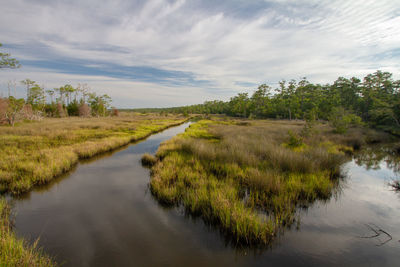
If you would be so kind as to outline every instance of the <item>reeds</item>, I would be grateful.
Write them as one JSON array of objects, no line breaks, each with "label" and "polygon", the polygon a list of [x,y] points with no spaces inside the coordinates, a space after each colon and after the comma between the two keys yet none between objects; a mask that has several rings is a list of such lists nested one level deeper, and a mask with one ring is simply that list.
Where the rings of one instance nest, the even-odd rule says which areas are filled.
[{"label": "reeds", "polygon": [[22,123],[13,127],[5,126],[0,126],[0,191],[6,191],[17,194],[29,191],[33,186],[46,183],[63,173],[71,169],[79,159],[87,158],[112,150],[148,136],[169,127],[182,123],[188,119],[178,116],[171,116],[167,117],[150,114],[145,116],[137,114],[121,112],[120,116],[116,117],[94,118],[47,118],[40,122]]},{"label": "reeds", "polygon": [[157,158],[154,156],[150,154],[146,153],[142,156],[141,161],[142,165],[147,167],[151,167],[157,162]]},{"label": "reeds", "polygon": [[53,259],[44,254],[41,249],[39,249],[36,242],[32,245],[28,245],[26,241],[17,238],[11,229],[10,214],[10,208],[8,204],[4,198],[0,198],[0,266],[21,266],[44,267],[57,266]]},{"label": "reeds", "polygon": [[156,155],[158,160],[152,169],[152,178],[150,184],[151,192],[160,202],[170,205],[183,205],[190,213],[201,216],[205,221],[216,224],[235,241],[251,245],[268,243],[274,238],[282,227],[291,225],[294,221],[297,207],[304,207],[318,199],[328,199],[338,183],[337,179],[341,164],[345,161],[346,157],[342,150],[348,147],[343,143],[333,143],[328,135],[323,135],[330,130],[323,127],[312,136],[304,138],[302,146],[291,147],[286,145],[290,136],[289,131],[299,135],[304,124],[297,122],[293,123],[280,121],[252,121],[251,125],[233,121],[221,121],[203,120],[191,125],[184,133],[162,144]]}]

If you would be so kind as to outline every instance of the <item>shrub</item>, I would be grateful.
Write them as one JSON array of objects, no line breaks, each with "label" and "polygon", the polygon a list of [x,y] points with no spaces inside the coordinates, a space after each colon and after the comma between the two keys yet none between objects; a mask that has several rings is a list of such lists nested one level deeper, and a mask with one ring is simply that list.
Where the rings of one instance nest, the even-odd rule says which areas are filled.
[{"label": "shrub", "polygon": [[33,118],[33,114],[34,116],[31,104],[27,104],[23,107],[22,111],[24,119],[32,120]]},{"label": "shrub", "polygon": [[91,113],[91,108],[85,103],[84,103],[80,105],[79,108],[78,112],[80,117],[90,117]]},{"label": "shrub", "polygon": [[59,103],[57,103],[56,110],[56,116],[59,117],[64,117],[68,116],[67,110],[64,108],[63,104]]},{"label": "shrub", "polygon": [[3,98],[0,98],[0,124],[4,124],[8,123],[6,113],[8,109],[9,104],[7,99]]},{"label": "shrub", "polygon": [[303,141],[301,137],[294,133],[294,132],[290,130],[288,131],[289,139],[287,143],[288,146],[293,148],[300,147],[303,145]]},{"label": "shrub", "polygon": [[114,107],[113,106],[111,113],[112,116],[119,116],[119,110]]},{"label": "shrub", "polygon": [[75,101],[74,101],[69,104],[68,103],[67,109],[69,117],[70,116],[79,116],[79,107],[77,102]]}]

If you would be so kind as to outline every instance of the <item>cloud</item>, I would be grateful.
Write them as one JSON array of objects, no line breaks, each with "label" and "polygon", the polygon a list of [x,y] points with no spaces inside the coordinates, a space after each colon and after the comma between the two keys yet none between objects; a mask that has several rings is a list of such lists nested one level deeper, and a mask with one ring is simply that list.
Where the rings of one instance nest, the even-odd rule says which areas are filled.
[{"label": "cloud", "polygon": [[[183,0],[113,1],[102,3],[93,0],[83,1],[40,1],[14,0],[2,5],[3,14],[0,18],[0,35],[7,50],[20,59],[25,68],[19,70],[18,75],[37,74],[51,68],[52,83],[63,84],[66,73],[83,82],[95,81],[99,89],[111,88],[108,93],[115,98],[122,94],[115,87],[124,85],[129,93],[129,83],[134,88],[133,84],[154,88],[139,95],[126,93],[117,105],[127,105],[129,99],[135,104],[138,98],[154,100],[154,105],[179,105],[183,103],[199,103],[207,99],[228,99],[232,94],[244,90],[243,86],[264,83],[275,84],[281,79],[307,77],[314,82],[330,82],[339,76],[362,75],[381,69],[393,72],[396,76],[400,66],[398,47],[400,39],[400,6],[393,1],[286,1],[282,0],[266,1],[188,1]],[[98,81],[98,77],[108,80],[107,86]],[[41,75],[43,83],[48,83],[46,75]],[[3,84],[7,77],[1,74]],[[152,104],[146,100],[138,103]],[[172,94],[180,97],[167,97]]]}]

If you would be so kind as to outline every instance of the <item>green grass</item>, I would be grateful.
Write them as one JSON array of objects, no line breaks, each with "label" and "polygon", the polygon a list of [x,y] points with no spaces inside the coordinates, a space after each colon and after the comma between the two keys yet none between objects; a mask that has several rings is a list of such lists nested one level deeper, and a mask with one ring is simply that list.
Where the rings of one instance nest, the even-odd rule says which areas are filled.
[{"label": "green grass", "polygon": [[142,115],[131,113],[123,113],[118,117],[94,118],[62,118],[54,119],[48,118],[39,122],[21,123],[14,127],[0,126],[0,191],[18,194],[29,191],[36,185],[44,184],[63,173],[69,170],[77,163],[79,159],[88,158],[98,154],[103,153],[144,138],[154,133],[183,122],[188,119],[181,116],[161,116],[153,114]]},{"label": "green grass", "polygon": [[[332,129],[326,125],[315,126],[312,133],[305,136],[300,136],[304,127],[304,122],[275,121],[203,120],[192,125],[182,134],[166,142],[162,143],[157,153],[158,162],[153,166],[150,186],[152,194],[162,203],[168,205],[182,205],[192,214],[202,217],[205,221],[216,225],[235,242],[250,245],[266,244],[275,238],[282,228],[295,223],[296,211],[299,207],[306,207],[315,201],[329,199],[335,191],[339,182],[340,165],[348,159],[345,154],[354,151],[351,146],[354,133],[359,133],[358,139],[364,141],[369,135],[361,130],[349,131],[349,135],[338,136],[332,133]],[[292,141],[294,135],[302,139],[293,146],[289,145]]]},{"label": "green grass", "polygon": [[157,158],[154,156],[150,154],[146,153],[142,156],[141,161],[142,165],[147,167],[151,167],[157,162]]},{"label": "green grass", "polygon": [[33,245],[29,245],[22,239],[18,239],[15,235],[11,228],[10,213],[10,208],[8,204],[4,198],[0,198],[0,266],[26,266],[39,267],[56,266],[56,263],[50,258],[43,253],[37,246],[37,241]]}]

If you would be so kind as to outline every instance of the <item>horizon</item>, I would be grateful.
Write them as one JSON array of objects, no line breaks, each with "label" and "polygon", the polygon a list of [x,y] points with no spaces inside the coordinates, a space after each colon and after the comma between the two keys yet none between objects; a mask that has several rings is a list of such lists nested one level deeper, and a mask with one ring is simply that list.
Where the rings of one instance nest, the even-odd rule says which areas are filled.
[{"label": "horizon", "polygon": [[114,1],[110,3],[99,3],[95,1],[38,1],[18,0],[2,4],[3,14],[0,18],[1,51],[9,53],[22,64],[22,69],[0,70],[0,93],[6,94],[8,80],[15,80],[18,84],[16,97],[23,97],[26,93],[18,81],[28,78],[34,80],[48,89],[68,84],[87,83],[97,94],[108,94],[116,107],[126,109],[186,106],[201,103],[207,100],[226,100],[240,92],[252,92],[261,84],[265,83],[275,88],[280,80],[300,79],[305,76],[312,83],[331,83],[340,76],[361,78],[378,70],[391,72],[398,80],[400,65],[400,6],[393,1],[302,1],[293,2],[284,0],[266,1],[193,1],[178,0],[174,1]]}]

